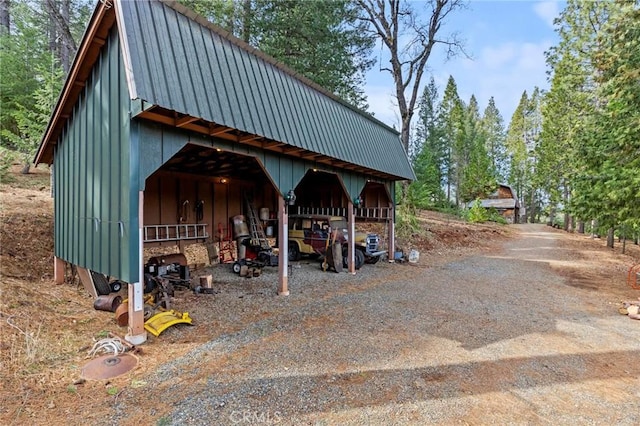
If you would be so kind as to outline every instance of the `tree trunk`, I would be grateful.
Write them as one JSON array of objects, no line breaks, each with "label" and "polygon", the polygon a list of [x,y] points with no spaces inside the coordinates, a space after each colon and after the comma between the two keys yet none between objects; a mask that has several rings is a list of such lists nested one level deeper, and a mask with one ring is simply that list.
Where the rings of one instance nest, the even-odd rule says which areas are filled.
[{"label": "tree trunk", "polygon": [[29,174],[30,170],[30,165],[32,165],[28,162],[26,162],[21,170],[21,174]]},{"label": "tree trunk", "polygon": [[[408,152],[408,148],[410,139],[410,127],[411,115],[401,115],[405,117],[402,121],[401,137],[401,141],[406,152]],[[407,197],[409,182],[404,180],[401,186],[402,195],[401,193],[403,203],[407,202]]]},{"label": "tree trunk", "polygon": [[48,25],[49,45],[50,52],[54,52],[65,72],[69,72],[71,56],[77,51],[77,46],[70,31],[70,20],[71,0],[63,0],[59,1],[53,0],[45,0],[45,6],[49,21]]},{"label": "tree trunk", "polygon": [[0,34],[10,34],[10,0],[0,0]]},{"label": "tree trunk", "polygon": [[252,23],[252,17],[253,13],[252,6],[252,0],[243,0],[242,9],[242,40],[249,44],[251,39]]},{"label": "tree trunk", "polygon": [[529,211],[529,222],[531,223],[535,223],[536,208],[535,201],[535,192],[533,189],[531,192]]},{"label": "tree trunk", "polygon": [[56,57],[58,57],[57,52],[57,27],[55,17],[57,11],[51,10],[56,7],[55,2],[51,1],[47,1],[46,3],[48,18],[47,30],[48,34],[49,51],[56,53]]},{"label": "tree trunk", "polygon": [[[68,73],[70,68],[70,63],[72,52],[72,48],[70,42],[67,37],[64,36],[65,32],[64,30],[61,30],[62,38],[62,42],[59,46],[59,50],[60,62],[62,66],[65,73]],[[66,26],[67,32],[70,24],[70,0],[63,0],[60,4],[60,14],[63,21],[62,25]]]},{"label": "tree trunk", "polygon": [[592,238],[596,238],[599,237],[597,230],[598,224],[597,220],[592,220],[591,223],[591,236]]},{"label": "tree trunk", "polygon": [[606,246],[610,248],[614,248],[614,228],[609,228],[607,232],[607,242]]},{"label": "tree trunk", "polygon": [[578,225],[577,232],[581,234],[584,234],[585,229],[585,225],[584,221],[578,221]]}]

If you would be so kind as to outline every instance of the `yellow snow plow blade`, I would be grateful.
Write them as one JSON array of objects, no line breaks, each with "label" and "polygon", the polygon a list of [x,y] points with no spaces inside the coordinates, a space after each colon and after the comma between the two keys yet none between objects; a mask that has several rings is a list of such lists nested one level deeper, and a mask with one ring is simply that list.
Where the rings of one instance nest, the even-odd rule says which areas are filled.
[{"label": "yellow snow plow blade", "polygon": [[183,323],[192,324],[192,320],[187,312],[181,313],[174,310],[161,312],[151,317],[145,322],[144,327],[150,333],[157,337],[165,330],[173,325]]}]

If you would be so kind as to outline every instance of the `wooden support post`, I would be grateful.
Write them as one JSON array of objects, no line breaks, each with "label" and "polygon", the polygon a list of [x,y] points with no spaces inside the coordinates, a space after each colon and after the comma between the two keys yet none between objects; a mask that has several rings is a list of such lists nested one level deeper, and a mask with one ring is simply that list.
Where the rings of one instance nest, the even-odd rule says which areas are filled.
[{"label": "wooden support post", "polygon": [[139,345],[143,343],[147,340],[147,333],[144,327],[144,307],[143,282],[144,276],[143,241],[144,218],[143,214],[144,198],[144,192],[139,190],[138,246],[139,251],[138,258],[138,263],[139,275],[138,282],[130,283],[128,287],[128,332],[124,339],[134,345]]},{"label": "wooden support post", "polygon": [[279,250],[278,266],[279,278],[279,282],[278,295],[287,296],[289,295],[288,284],[288,213],[286,203],[283,196],[279,194],[278,199],[278,228]]},{"label": "wooden support post", "polygon": [[62,259],[56,256],[54,256],[54,280],[55,284],[62,284],[64,283],[65,275],[65,266],[66,262]]},{"label": "wooden support post", "polygon": [[391,218],[388,222],[388,246],[389,254],[388,258],[389,262],[395,262],[395,223],[393,219],[393,213]]},{"label": "wooden support post", "polygon": [[355,220],[354,207],[353,202],[349,199],[347,208],[348,210],[348,269],[349,273],[354,274],[356,273],[355,262]]}]

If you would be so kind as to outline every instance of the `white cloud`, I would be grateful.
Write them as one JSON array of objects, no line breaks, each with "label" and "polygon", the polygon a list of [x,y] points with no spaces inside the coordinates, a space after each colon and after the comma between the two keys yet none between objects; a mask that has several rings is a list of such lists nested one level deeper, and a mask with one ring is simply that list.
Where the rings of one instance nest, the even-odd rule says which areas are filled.
[{"label": "white cloud", "polygon": [[390,75],[381,72],[381,81],[388,81],[389,85],[372,85],[370,84],[366,86],[367,101],[369,105],[369,111],[374,113],[375,118],[396,129],[400,130],[400,123],[397,102],[393,94],[393,84]]},{"label": "white cloud", "polygon": [[559,15],[560,11],[560,5],[558,1],[541,1],[543,2],[538,2],[533,5],[533,9],[537,16],[545,22],[548,26],[553,28],[553,20]]},{"label": "white cloud", "polygon": [[482,112],[487,105],[490,97],[494,97],[496,105],[501,112],[506,126],[510,122],[511,116],[518,104],[524,90],[530,95],[536,85],[542,89],[547,88],[546,75],[546,66],[544,53],[551,45],[551,41],[542,41],[538,43],[522,43],[508,42],[495,46],[489,46],[483,49],[478,60],[474,61],[473,67],[461,73],[461,69],[454,69],[451,73],[455,78],[460,96],[467,102],[473,93],[476,97]]},{"label": "white cloud", "polygon": [[[441,97],[445,89],[450,74],[454,77],[460,97],[467,103],[472,94],[476,96],[481,112],[487,107],[490,97],[494,97],[495,102],[503,117],[505,126],[508,125],[524,90],[530,95],[535,86],[545,90],[548,86],[546,79],[546,67],[544,52],[553,44],[549,39],[536,43],[518,43],[511,41],[485,47],[474,61],[460,56],[433,70],[433,74]],[[370,73],[366,90],[371,111],[375,112],[375,117],[399,130],[400,124],[391,77],[385,73]],[[425,74],[422,85],[428,84],[430,76]]]}]

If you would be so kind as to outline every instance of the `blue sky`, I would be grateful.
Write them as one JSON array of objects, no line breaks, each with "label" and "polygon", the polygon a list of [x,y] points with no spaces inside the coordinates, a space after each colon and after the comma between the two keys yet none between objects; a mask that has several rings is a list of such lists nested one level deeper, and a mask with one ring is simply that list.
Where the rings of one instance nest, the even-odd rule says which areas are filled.
[{"label": "blue sky", "polygon": [[[465,49],[472,59],[459,56],[447,61],[441,48],[433,52],[428,63],[429,69],[421,81],[425,85],[433,74],[441,96],[450,74],[455,79],[460,97],[467,103],[473,93],[476,97],[482,114],[492,95],[507,127],[524,89],[529,95],[535,87],[548,89],[544,52],[557,43],[558,39],[553,26],[553,20],[565,5],[558,1],[473,1],[468,2],[468,9],[455,12],[441,29],[442,34],[456,32],[465,42]],[[366,91],[370,108],[377,118],[399,129],[399,116],[393,95],[394,90],[391,75],[385,71],[380,71],[380,64],[387,64],[379,45],[374,49],[378,56],[376,65],[367,75]],[[416,0],[413,5],[416,10],[426,4]]]}]

